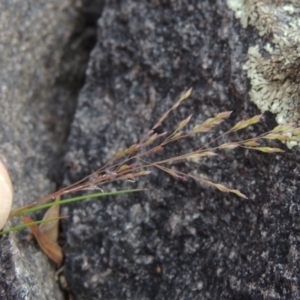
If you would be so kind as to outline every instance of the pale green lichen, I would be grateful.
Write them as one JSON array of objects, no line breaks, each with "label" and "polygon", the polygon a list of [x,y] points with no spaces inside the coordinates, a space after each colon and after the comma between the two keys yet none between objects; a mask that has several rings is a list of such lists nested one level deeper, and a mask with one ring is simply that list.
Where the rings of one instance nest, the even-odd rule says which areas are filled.
[{"label": "pale green lichen", "polygon": [[[300,124],[300,16],[300,1],[266,0],[227,0],[228,7],[234,11],[236,18],[240,19],[242,27],[246,28],[249,24],[257,29],[260,36],[265,36],[270,40],[263,48],[258,45],[250,47],[248,51],[248,59],[244,66],[250,79],[252,88],[249,93],[251,99],[259,108],[263,112],[268,110],[275,114],[277,122],[280,124],[292,122]],[[296,143],[288,145],[292,146]]]}]

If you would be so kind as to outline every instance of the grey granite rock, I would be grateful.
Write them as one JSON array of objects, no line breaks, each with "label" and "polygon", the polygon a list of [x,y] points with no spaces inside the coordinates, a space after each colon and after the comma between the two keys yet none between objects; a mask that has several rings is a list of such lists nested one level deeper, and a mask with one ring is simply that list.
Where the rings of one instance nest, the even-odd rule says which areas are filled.
[{"label": "grey granite rock", "polygon": [[[61,159],[64,154],[64,145],[76,104],[78,90],[83,81],[86,61],[88,56],[84,43],[88,40],[81,35],[83,28],[84,14],[78,5],[80,1],[75,2],[55,0],[50,1],[32,0],[5,0],[0,3],[1,16],[0,21],[0,154],[10,173],[14,187],[14,208],[31,202],[55,190],[60,183],[62,176]],[[63,295],[54,279],[55,268],[32,240],[30,243],[24,240],[25,231],[0,238],[0,299],[18,300],[23,299],[63,299]],[[19,224],[21,220],[15,220],[7,225]]]},{"label": "grey granite rock", "polygon": [[[191,182],[180,182],[156,170],[147,178],[142,178],[135,183],[127,182],[104,189],[140,187],[148,187],[147,192],[120,197],[92,200],[67,206],[63,211],[69,218],[63,221],[63,229],[66,237],[65,252],[65,276],[75,299],[136,299],[296,299],[300,298],[299,273],[299,180],[298,150],[294,149],[283,155],[269,155],[241,150],[221,152],[215,159],[203,160],[201,164],[183,163],[177,167],[183,171],[194,170],[195,173],[240,190],[250,197],[246,200]],[[170,130],[192,112],[195,124],[222,111],[233,110],[233,115],[228,124],[217,129],[216,134],[223,132],[237,121],[260,113],[248,98],[249,83],[241,66],[246,60],[248,46],[254,41],[259,42],[260,38],[254,29],[243,29],[223,1],[140,0],[108,1],[98,24],[98,42],[91,55],[85,85],[81,92],[69,140],[69,149],[65,161],[75,167],[66,173],[65,184],[73,182],[97,169],[120,148],[124,148],[137,141],[174,102],[182,91],[193,86],[193,95],[163,125],[164,130]],[[266,113],[261,124],[232,138],[251,136],[270,129],[276,124],[272,115]],[[164,154],[169,156],[193,149],[203,143],[203,138],[164,148]]]}]

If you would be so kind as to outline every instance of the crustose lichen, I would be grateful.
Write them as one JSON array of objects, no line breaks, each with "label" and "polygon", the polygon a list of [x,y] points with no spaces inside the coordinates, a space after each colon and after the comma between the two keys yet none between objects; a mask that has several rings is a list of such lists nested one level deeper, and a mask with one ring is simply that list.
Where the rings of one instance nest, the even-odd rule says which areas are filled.
[{"label": "crustose lichen", "polygon": [[[248,52],[248,59],[244,66],[250,79],[252,87],[249,93],[251,99],[259,108],[263,112],[270,111],[276,115],[276,119],[279,124],[292,122],[300,125],[300,79],[299,75],[300,69],[300,1],[240,0],[227,0],[227,4],[235,13],[236,18],[240,19],[242,27],[246,28],[249,24],[257,29],[260,36],[265,36],[268,41],[263,47],[257,45],[249,47]],[[297,142],[289,142],[288,146],[294,146]]]}]

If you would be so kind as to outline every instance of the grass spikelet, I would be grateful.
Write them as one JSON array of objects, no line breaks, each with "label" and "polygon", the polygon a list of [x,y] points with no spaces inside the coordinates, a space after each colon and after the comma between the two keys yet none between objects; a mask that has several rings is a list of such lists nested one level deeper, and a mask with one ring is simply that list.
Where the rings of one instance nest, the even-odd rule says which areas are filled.
[{"label": "grass spikelet", "polygon": [[162,123],[167,117],[171,110],[168,110],[168,111],[164,113],[157,123],[156,123],[152,129],[153,130],[160,126]]},{"label": "grass spikelet", "polygon": [[131,166],[125,164],[121,166],[120,167],[117,171],[117,173],[121,173],[127,171],[132,168],[132,164]]},{"label": "grass spikelet", "polygon": [[185,91],[179,99],[178,102],[181,102],[185,100],[190,97],[190,96],[192,92],[192,88],[188,89],[186,92]]},{"label": "grass spikelet", "polygon": [[139,145],[135,144],[132,145],[128,148],[125,150],[124,149],[124,154],[127,155],[131,155],[133,153],[138,151],[139,149]]},{"label": "grass spikelet", "polygon": [[190,115],[190,116],[185,119],[186,120],[181,121],[175,131],[176,132],[180,131],[181,130],[190,122],[192,115]]},{"label": "grass spikelet", "polygon": [[259,122],[262,115],[257,115],[249,119],[240,121],[231,129],[233,131],[237,131],[245,128],[251,125],[255,124]]},{"label": "grass spikelet", "polygon": [[269,153],[281,153],[285,152],[285,151],[279,148],[265,147],[256,147],[254,148],[249,148],[252,149],[257,150],[262,152]]},{"label": "grass spikelet", "polygon": [[143,146],[147,146],[152,144],[158,137],[158,135],[159,134],[155,133],[154,134],[150,136],[148,140],[145,142],[144,142]]},{"label": "grass spikelet", "polygon": [[150,155],[151,154],[163,151],[165,149],[161,146],[158,146],[154,148],[149,151]]},{"label": "grass spikelet", "polygon": [[118,150],[116,154],[114,155],[113,159],[116,160],[124,156],[125,156],[125,154],[123,150]]},{"label": "grass spikelet", "polygon": [[162,170],[166,173],[175,178],[178,179],[185,181],[187,180],[186,176],[183,175],[179,172],[170,168],[164,167],[159,165],[155,165],[157,168]]},{"label": "grass spikelet", "polygon": [[232,111],[225,111],[227,112],[223,112],[216,115],[215,118],[219,120],[223,121],[228,118],[229,118],[230,114],[231,116]]},{"label": "grass spikelet", "polygon": [[205,152],[195,153],[187,154],[184,158],[184,159],[191,160],[199,160],[199,158],[206,157],[216,156],[217,154],[215,152],[211,151],[203,151]]},{"label": "grass spikelet", "polygon": [[235,194],[240,197],[246,199],[247,199],[249,198],[238,190],[234,189],[231,189],[230,192]]},{"label": "grass spikelet", "polygon": [[292,130],[292,135],[297,136],[299,136],[300,134],[300,128],[296,128]]},{"label": "grass spikelet", "polygon": [[194,133],[200,133],[209,132],[214,127],[218,125],[224,121],[224,120],[230,116],[231,112],[222,112],[224,113],[219,113],[219,114],[212,118],[210,118],[203,122],[202,124],[198,125],[195,126],[192,131]]},{"label": "grass spikelet", "polygon": [[186,100],[190,96],[192,92],[192,88],[190,88],[190,89],[186,91],[172,107],[168,111],[164,113],[157,123],[156,123],[152,129],[155,129],[162,124],[163,121],[168,117],[169,113],[177,108],[179,108],[178,107],[182,101]]},{"label": "grass spikelet", "polygon": [[276,126],[273,130],[272,129],[270,133],[285,133],[293,130],[293,124],[285,124],[284,125],[280,125]]},{"label": "grass spikelet", "polygon": [[277,133],[270,133],[268,134],[262,138],[271,140],[276,139],[280,141],[293,141],[298,142],[299,140],[299,138],[292,137],[287,135],[284,135],[279,133],[275,134]]},{"label": "grass spikelet", "polygon": [[225,143],[223,144],[219,146],[218,145],[218,149],[229,149],[231,150],[236,148],[240,146],[238,143]]},{"label": "grass spikelet", "polygon": [[254,140],[249,140],[251,141],[244,142],[243,145],[251,147],[256,147],[260,145],[258,142]]},{"label": "grass spikelet", "polygon": [[179,139],[183,134],[183,131],[179,131],[181,132],[178,132],[169,137],[167,140],[162,143],[162,145],[164,145],[173,141],[175,141]]}]

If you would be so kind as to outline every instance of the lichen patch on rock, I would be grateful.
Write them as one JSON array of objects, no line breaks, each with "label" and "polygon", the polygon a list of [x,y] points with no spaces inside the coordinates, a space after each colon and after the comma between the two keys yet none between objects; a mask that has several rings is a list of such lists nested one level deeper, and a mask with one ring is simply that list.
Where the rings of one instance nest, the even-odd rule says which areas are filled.
[{"label": "lichen patch on rock", "polygon": [[[300,3],[295,1],[285,1],[237,0],[227,0],[227,6],[235,12],[235,17],[240,19],[242,27],[245,28],[249,25],[253,26],[257,29],[260,36],[264,36],[267,41],[263,47],[258,44],[250,47],[248,51],[248,59],[244,65],[251,83],[250,98],[258,107],[263,112],[270,111],[276,115],[276,119],[279,124],[287,123],[291,122],[300,124],[300,80],[299,76],[300,66]],[[290,147],[295,144],[289,144]]]}]

